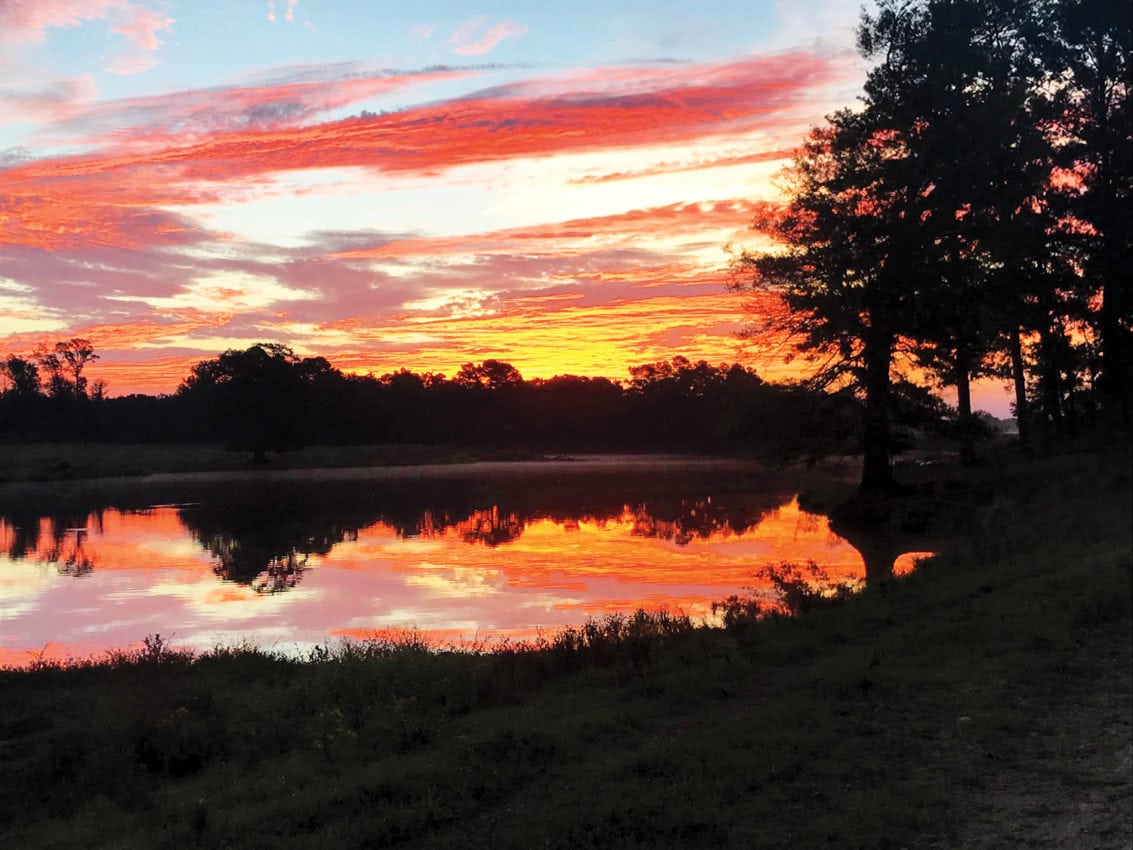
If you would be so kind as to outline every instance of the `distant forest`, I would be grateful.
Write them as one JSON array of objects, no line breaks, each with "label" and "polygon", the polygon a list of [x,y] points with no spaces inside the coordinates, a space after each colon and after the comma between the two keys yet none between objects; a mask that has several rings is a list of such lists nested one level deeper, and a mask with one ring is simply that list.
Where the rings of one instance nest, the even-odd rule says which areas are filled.
[{"label": "distant forest", "polygon": [[[260,343],[243,350],[231,350],[194,366],[173,395],[108,397],[100,384],[89,385],[83,368],[98,357],[90,341],[78,338],[58,342],[26,358],[9,355],[0,365],[6,387],[0,394],[0,439],[7,441],[202,442],[248,451],[263,461],[265,453],[314,445],[420,444],[544,450],[605,450],[670,449],[693,452],[744,451],[785,460],[856,449],[860,417],[859,403],[851,392],[824,393],[801,385],[767,383],[748,367],[691,362],[683,357],[629,368],[627,381],[569,375],[527,380],[510,364],[496,360],[465,364],[454,377],[402,370],[380,376],[344,374],[323,357],[300,357],[283,344]],[[913,427],[947,421],[947,407],[911,387],[900,419]]]}]

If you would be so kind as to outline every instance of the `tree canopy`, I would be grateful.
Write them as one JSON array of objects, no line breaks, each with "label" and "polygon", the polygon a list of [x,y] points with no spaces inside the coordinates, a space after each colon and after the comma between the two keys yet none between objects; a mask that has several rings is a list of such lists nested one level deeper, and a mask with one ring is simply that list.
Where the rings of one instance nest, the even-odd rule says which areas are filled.
[{"label": "tree canopy", "polygon": [[734,258],[736,288],[777,292],[788,309],[780,324],[816,365],[813,381],[845,380],[864,398],[864,488],[888,488],[894,358],[901,356],[957,390],[961,420],[971,418],[970,381],[993,371],[1013,376],[1020,424],[1030,424],[1032,401],[1042,414],[1037,420],[1047,438],[1065,438],[1070,430],[1104,425],[1109,434],[1129,429],[1129,342],[1133,324],[1125,275],[1129,260],[1130,123],[1128,119],[1130,23],[1128,3],[1101,0],[880,0],[873,15],[864,13],[858,32],[860,52],[873,63],[859,108],[837,111],[811,132],[781,177],[787,199],[781,208],[761,211],[752,227],[774,238],[775,248]]}]

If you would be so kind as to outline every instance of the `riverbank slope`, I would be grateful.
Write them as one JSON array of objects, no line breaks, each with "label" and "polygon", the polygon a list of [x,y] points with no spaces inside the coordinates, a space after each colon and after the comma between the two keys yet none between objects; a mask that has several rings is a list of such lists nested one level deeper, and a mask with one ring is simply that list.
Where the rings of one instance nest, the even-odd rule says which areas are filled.
[{"label": "riverbank slope", "polygon": [[5,846],[455,847],[784,846],[891,847],[1130,846],[1131,556],[1129,458],[1076,455],[1040,461],[1004,457],[981,470],[927,483],[943,495],[941,521],[960,533],[959,542],[912,574],[841,602],[809,598],[802,616],[750,618],[742,605],[732,608],[728,629],[698,629],[674,616],[608,621],[546,640],[541,649],[484,654],[432,653],[413,643],[375,643],[318,653],[305,664],[232,649],[190,660],[155,638],[141,654],[81,668],[0,672],[0,831]]}]

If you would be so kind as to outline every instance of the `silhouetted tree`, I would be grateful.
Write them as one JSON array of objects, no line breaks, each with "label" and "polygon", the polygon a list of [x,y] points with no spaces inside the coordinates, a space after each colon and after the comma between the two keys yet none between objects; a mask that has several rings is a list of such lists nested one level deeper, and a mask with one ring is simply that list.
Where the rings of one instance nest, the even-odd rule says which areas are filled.
[{"label": "silhouetted tree", "polygon": [[99,359],[90,340],[83,338],[73,338],[65,341],[60,341],[51,346],[42,346],[36,350],[34,356],[40,367],[47,371],[48,393],[54,398],[87,398],[87,379],[81,374],[88,363]]},{"label": "silhouetted tree", "polygon": [[244,350],[228,350],[218,357],[195,365],[179,390],[179,395],[192,400],[208,412],[212,425],[227,441],[231,448],[253,451],[252,463],[267,463],[266,452],[293,449],[310,442],[313,437],[317,392],[337,384],[343,377],[323,358],[299,358],[285,345],[261,342]]},{"label": "silhouetted tree", "polygon": [[1079,285],[1086,308],[1086,318],[1098,336],[1099,388],[1108,428],[1130,428],[1132,411],[1130,397],[1133,387],[1133,295],[1127,278],[1133,263],[1133,116],[1130,112],[1130,90],[1133,85],[1130,56],[1133,27],[1133,11],[1125,0],[1059,0],[1048,23],[1054,35],[1049,90],[1052,94],[1051,132],[1059,160],[1071,179],[1063,181],[1065,222],[1075,237],[1081,253]]},{"label": "silhouetted tree", "polygon": [[10,395],[15,398],[26,399],[40,395],[41,387],[40,377],[35,362],[10,354],[4,361],[0,362],[0,377],[4,378],[7,385],[3,390],[3,395]]},{"label": "silhouetted tree", "polygon": [[507,362],[489,359],[478,365],[471,363],[464,364],[453,380],[457,385],[469,387],[478,387],[488,390],[495,391],[520,385],[523,381],[522,376],[516,368]]},{"label": "silhouetted tree", "polygon": [[734,259],[735,288],[777,292],[788,307],[778,326],[793,336],[796,347],[823,361],[811,381],[820,387],[848,379],[864,395],[862,490],[884,490],[892,487],[890,426],[893,358],[897,339],[911,328],[916,290],[910,284],[922,275],[925,253],[918,244],[920,217],[924,209],[923,186],[915,177],[906,138],[882,120],[885,116],[867,108],[860,112],[841,111],[829,117],[825,126],[812,131],[783,177],[789,198],[783,209],[767,209],[756,217],[753,228],[773,236],[782,248],[758,254],[744,253]]},{"label": "silhouetted tree", "polygon": [[[929,0],[919,3],[879,0],[877,14],[864,16],[858,39],[863,55],[884,60],[866,81],[867,108],[901,135],[915,188],[922,197],[918,243],[927,260],[919,279],[905,283],[916,291],[909,306],[915,311],[906,337],[919,363],[934,372],[942,383],[956,386],[960,435],[971,433],[971,381],[992,371],[992,354],[1019,325],[1012,291],[1020,284],[1018,273],[1005,278],[1004,269],[1017,264],[1018,240],[1002,238],[1006,229],[1017,230],[1020,219],[1038,215],[1046,228],[1041,200],[1052,167],[1050,149],[1034,109],[1043,69],[1038,54],[1044,44],[1039,6],[1030,0]],[[962,455],[969,460],[974,456],[971,439],[962,439]],[[1045,250],[1046,245],[1031,243],[1033,249]]]}]

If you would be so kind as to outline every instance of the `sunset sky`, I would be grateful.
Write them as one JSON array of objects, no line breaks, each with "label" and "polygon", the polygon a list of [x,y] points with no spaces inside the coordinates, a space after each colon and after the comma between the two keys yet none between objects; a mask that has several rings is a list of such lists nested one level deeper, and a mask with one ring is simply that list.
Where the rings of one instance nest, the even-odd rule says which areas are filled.
[{"label": "sunset sky", "polygon": [[102,358],[89,375],[106,380],[110,394],[171,392],[192,364],[229,348],[276,340],[350,371],[431,370],[453,375],[463,363],[492,357],[511,361],[528,378],[571,372],[625,378],[627,366],[679,354],[713,362],[740,360],[772,375],[782,368],[777,354],[741,349],[735,335],[743,321],[739,297],[724,290],[725,243],[748,241],[752,205],[776,197],[771,178],[809,127],[835,108],[854,103],[866,70],[852,46],[860,0],[812,2],[376,3],[360,0],[195,0],[0,0],[0,354],[29,354],[40,341],[89,336]]}]

